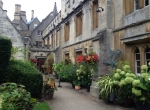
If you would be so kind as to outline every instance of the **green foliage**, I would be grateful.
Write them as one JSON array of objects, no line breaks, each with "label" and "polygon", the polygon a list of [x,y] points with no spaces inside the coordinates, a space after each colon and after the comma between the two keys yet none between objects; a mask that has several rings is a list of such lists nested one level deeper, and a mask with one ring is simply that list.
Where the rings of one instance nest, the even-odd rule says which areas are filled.
[{"label": "green foliage", "polygon": [[0,36],[0,72],[1,74],[1,70],[5,69],[9,63],[10,57],[11,57],[11,53],[12,43],[10,39],[6,38]]},{"label": "green foliage", "polygon": [[20,52],[24,55],[24,60],[26,57],[26,52],[28,52],[30,50],[26,48],[22,49],[21,49],[17,47],[12,47],[11,52],[11,59],[15,59],[14,55],[15,57],[15,53],[16,54]]},{"label": "green foliage", "polygon": [[73,80],[73,84],[76,86],[80,86],[81,84],[82,83],[78,80]]},{"label": "green foliage", "polygon": [[40,102],[33,105],[33,110],[52,110],[48,107],[50,106],[46,103],[48,102],[42,102],[40,103]]},{"label": "green foliage", "polygon": [[76,73],[77,79],[81,81],[82,85],[86,85],[90,86],[91,84],[91,78],[94,71],[93,66],[90,65],[92,64],[86,63],[80,63],[78,69],[77,68]]},{"label": "green foliage", "polygon": [[30,108],[31,106],[30,100],[31,98],[30,93],[26,91],[24,86],[22,85],[18,85],[15,83],[3,83],[0,87],[0,93],[3,101],[2,104],[2,109],[0,110],[26,110]]},{"label": "green foliage", "polygon": [[0,83],[9,82],[19,83],[24,85],[27,91],[28,90],[31,94],[33,96],[39,97],[41,94],[42,90],[42,86],[43,80],[42,76],[38,70],[29,62],[25,62],[18,60],[11,60],[9,66],[8,64],[7,70],[2,71],[2,77],[0,77]]},{"label": "green foliage", "polygon": [[97,82],[99,86],[100,96],[102,99],[107,100],[108,100],[109,94],[113,92],[114,91],[115,91],[113,87],[111,82],[112,80],[111,76],[112,77],[111,75],[103,75],[105,76],[99,77],[98,82]]}]

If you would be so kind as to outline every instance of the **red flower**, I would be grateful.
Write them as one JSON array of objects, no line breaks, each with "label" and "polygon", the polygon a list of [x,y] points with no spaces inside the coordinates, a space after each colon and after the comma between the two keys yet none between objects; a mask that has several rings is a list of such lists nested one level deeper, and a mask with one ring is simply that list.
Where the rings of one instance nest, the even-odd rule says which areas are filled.
[{"label": "red flower", "polygon": [[78,55],[76,59],[77,62],[79,63],[84,62],[84,56],[82,55]]}]

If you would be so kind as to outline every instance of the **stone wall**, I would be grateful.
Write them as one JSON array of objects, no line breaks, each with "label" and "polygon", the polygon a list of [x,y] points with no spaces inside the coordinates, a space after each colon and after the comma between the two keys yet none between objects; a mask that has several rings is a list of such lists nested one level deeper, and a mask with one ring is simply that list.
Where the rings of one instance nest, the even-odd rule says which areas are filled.
[{"label": "stone wall", "polygon": [[[7,15],[7,11],[2,9],[1,7],[0,10],[0,36],[4,36],[10,38],[12,42],[13,47],[18,47],[20,49],[24,49],[24,44],[23,39],[19,33],[13,26],[11,23],[11,22]],[[24,57],[23,53],[17,53],[15,56],[16,59],[22,59],[23,61]]]}]

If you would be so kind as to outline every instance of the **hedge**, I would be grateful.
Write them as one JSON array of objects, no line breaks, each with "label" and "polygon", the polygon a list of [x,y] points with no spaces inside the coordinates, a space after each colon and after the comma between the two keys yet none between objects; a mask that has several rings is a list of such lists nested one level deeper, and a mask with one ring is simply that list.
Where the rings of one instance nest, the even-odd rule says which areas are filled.
[{"label": "hedge", "polygon": [[24,85],[26,90],[30,92],[32,97],[40,97],[42,92],[42,88],[43,80],[42,76],[38,70],[32,65],[31,64],[30,62],[25,62],[18,60],[11,60],[6,70],[3,71],[3,73],[1,73],[3,77],[0,77],[0,83],[8,82],[12,82],[17,83]]},{"label": "hedge", "polygon": [[1,69],[5,69],[9,63],[10,57],[11,57],[11,53],[12,43],[10,39],[6,38],[0,36],[0,69],[3,68]]}]

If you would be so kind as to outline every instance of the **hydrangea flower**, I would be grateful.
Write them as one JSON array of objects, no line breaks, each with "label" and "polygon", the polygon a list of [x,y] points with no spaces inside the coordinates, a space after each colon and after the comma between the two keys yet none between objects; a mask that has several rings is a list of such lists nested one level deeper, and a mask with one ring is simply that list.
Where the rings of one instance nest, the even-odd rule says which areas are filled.
[{"label": "hydrangea flower", "polygon": [[130,68],[130,66],[128,65],[126,65],[122,68],[125,70],[129,70]]},{"label": "hydrangea flower", "polygon": [[119,69],[117,69],[116,72],[119,73],[122,71]]},{"label": "hydrangea flower", "polygon": [[120,79],[120,77],[119,73],[115,73],[114,76],[115,79]]},{"label": "hydrangea flower", "polygon": [[131,84],[132,83],[134,79],[131,77],[127,77],[126,76],[125,81],[127,84]]},{"label": "hydrangea flower", "polygon": [[146,65],[142,65],[141,68],[141,70],[147,70],[148,68],[148,66]]},{"label": "hydrangea flower", "polygon": [[120,74],[125,75],[125,72],[123,71],[122,70]]},{"label": "hydrangea flower", "polygon": [[133,86],[137,86],[140,82],[140,80],[134,80],[132,83]]},{"label": "hydrangea flower", "polygon": [[148,77],[148,74],[146,73],[142,73],[141,77],[144,78]]}]

